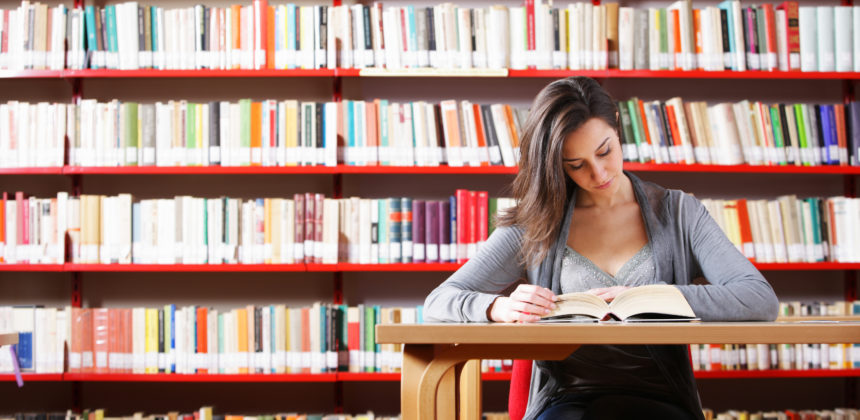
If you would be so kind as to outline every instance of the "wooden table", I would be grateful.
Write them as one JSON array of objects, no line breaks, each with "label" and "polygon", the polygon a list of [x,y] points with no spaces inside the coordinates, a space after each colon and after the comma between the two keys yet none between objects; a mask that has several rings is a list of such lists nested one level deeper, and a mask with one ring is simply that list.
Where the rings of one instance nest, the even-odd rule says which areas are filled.
[{"label": "wooden table", "polygon": [[5,345],[17,344],[18,342],[18,333],[8,333],[6,334],[0,334],[0,346]]},{"label": "wooden table", "polygon": [[517,359],[562,360],[583,344],[667,344],[722,343],[790,344],[797,343],[860,343],[860,322],[844,322],[772,322],[607,324],[383,324],[376,327],[376,342],[403,344],[403,356],[401,390],[401,412],[404,420],[455,419],[481,419],[480,396],[480,359]]}]

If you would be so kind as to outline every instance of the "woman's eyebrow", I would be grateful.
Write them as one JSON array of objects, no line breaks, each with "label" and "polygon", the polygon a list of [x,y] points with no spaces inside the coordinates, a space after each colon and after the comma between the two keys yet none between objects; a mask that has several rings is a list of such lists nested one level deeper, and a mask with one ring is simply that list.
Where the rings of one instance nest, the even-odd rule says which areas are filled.
[{"label": "woman's eyebrow", "polygon": [[[603,141],[594,151],[598,151],[603,148],[608,141],[609,141],[609,137],[606,137]],[[581,158],[562,158],[563,162],[569,162],[573,161],[582,160]]]}]

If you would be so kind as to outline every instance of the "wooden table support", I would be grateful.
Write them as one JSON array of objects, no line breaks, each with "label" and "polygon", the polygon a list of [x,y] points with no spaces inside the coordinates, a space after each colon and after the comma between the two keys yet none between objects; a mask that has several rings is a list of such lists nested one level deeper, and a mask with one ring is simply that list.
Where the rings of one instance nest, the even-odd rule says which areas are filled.
[{"label": "wooden table support", "polygon": [[860,322],[799,322],[678,323],[628,324],[556,324],[552,325],[476,324],[424,324],[420,325],[386,324],[376,326],[376,338],[379,343],[404,343],[401,388],[401,411],[403,420],[451,420],[458,419],[478,420],[481,416],[480,359],[514,359],[563,360],[581,345],[592,344],[664,344],[741,343],[781,344],[808,343],[860,343]]}]

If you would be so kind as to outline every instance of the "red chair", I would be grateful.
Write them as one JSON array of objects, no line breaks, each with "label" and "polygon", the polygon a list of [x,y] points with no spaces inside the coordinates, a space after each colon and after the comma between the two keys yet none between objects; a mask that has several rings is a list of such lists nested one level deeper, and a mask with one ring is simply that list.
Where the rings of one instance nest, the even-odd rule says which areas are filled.
[{"label": "red chair", "polygon": [[511,420],[521,420],[525,412],[528,400],[530,382],[532,366],[532,360],[513,360],[508,406],[509,416]]}]

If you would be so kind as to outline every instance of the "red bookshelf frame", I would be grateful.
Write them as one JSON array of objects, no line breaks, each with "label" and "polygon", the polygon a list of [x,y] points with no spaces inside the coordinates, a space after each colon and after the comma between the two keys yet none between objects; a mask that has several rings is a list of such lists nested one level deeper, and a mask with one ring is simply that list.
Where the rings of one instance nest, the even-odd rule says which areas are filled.
[{"label": "red bookshelf frame", "polygon": [[[460,268],[464,263],[413,263],[367,264],[341,263],[333,264],[302,263],[294,264],[83,264],[67,263],[65,264],[0,264],[0,271],[19,272],[336,272],[453,272]],[[860,263],[818,262],[820,263],[753,263],[760,271],[815,271],[860,270]]]},{"label": "red bookshelf frame", "polygon": [[[306,383],[365,382],[398,382],[401,378],[401,373],[360,373],[338,372],[336,373],[301,374],[162,374],[98,373],[79,373],[45,374],[23,373],[22,377],[25,382],[140,382],[211,383]],[[694,371],[694,376],[698,379],[744,379],[767,378],[849,378],[860,377],[860,369],[812,369],[808,370],[750,370]],[[483,381],[510,381],[512,372],[486,372],[481,375]],[[16,381],[13,374],[0,374],[0,382]]]},{"label": "red bookshelf frame", "polygon": [[813,80],[853,80],[860,79],[860,73],[850,72],[788,72],[776,71],[772,72],[766,71],[705,71],[701,70],[687,71],[663,70],[654,71],[650,70],[628,70],[609,69],[605,70],[509,70],[508,77],[529,78],[559,78],[582,75],[594,78],[647,78],[680,79],[767,79],[792,80],[796,79]]},{"label": "red bookshelf frame", "polygon": [[[515,175],[518,169],[514,167],[500,166],[471,166],[451,167],[446,165],[434,166],[356,166],[340,164],[336,166],[279,166],[273,167],[251,166],[132,166],[110,167],[82,167],[72,166],[44,168],[0,168],[0,175],[234,175],[293,175],[303,175],[324,174],[328,175],[349,174],[464,174]],[[860,175],[860,166],[849,166],[823,165],[819,166],[765,165],[662,164],[650,163],[625,162],[623,167],[627,170],[637,172],[719,173],[803,174]]]}]

